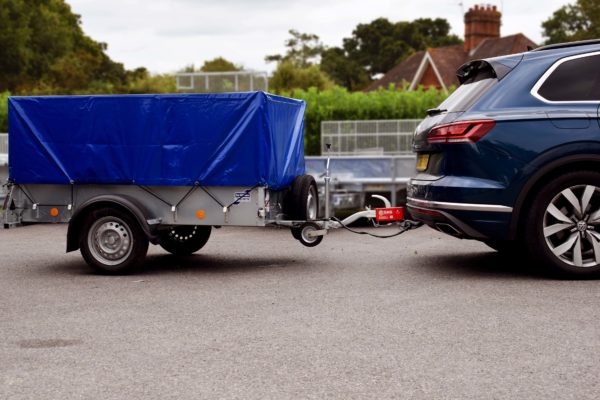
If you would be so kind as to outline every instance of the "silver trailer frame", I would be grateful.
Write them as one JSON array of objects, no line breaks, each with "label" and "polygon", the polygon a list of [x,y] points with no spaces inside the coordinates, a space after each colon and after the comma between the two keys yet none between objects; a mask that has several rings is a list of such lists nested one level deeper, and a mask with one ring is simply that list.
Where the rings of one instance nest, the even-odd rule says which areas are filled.
[{"label": "silver trailer frame", "polygon": [[[250,188],[243,187],[161,186],[105,185],[77,185],[9,184],[8,195],[5,200],[4,227],[8,229],[26,223],[70,223],[85,211],[95,207],[103,206],[124,208],[134,215],[153,243],[153,233],[159,226],[202,225],[214,226],[279,227],[299,228],[308,222],[317,225],[322,231],[310,233],[307,237],[324,236],[327,230],[338,228],[352,223],[361,218],[375,219],[375,210],[367,210],[355,213],[340,222],[331,220],[328,204],[329,190],[329,179],[326,179],[326,209],[324,218],[310,221],[287,219],[283,209],[283,201],[286,191],[275,191],[262,186]],[[374,196],[383,200],[387,207],[391,207],[390,201],[381,196]]]}]

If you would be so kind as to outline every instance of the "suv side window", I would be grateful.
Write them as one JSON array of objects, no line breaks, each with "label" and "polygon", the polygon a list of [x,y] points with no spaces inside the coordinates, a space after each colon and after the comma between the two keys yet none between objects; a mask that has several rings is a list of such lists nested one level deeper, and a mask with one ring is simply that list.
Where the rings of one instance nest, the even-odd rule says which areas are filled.
[{"label": "suv side window", "polygon": [[555,69],[538,90],[538,94],[547,100],[552,101],[600,101],[600,54],[590,55],[569,60],[562,63]]}]

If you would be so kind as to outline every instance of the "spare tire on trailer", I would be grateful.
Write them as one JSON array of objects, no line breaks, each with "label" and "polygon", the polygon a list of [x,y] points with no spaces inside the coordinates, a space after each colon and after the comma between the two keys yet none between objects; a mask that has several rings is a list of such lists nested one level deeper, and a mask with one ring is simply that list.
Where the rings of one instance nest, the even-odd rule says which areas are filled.
[{"label": "spare tire on trailer", "polygon": [[303,175],[295,178],[292,184],[290,192],[288,196],[288,213],[292,219],[306,221],[318,219],[318,191],[316,183],[313,177],[309,175]]},{"label": "spare tire on trailer", "polygon": [[210,226],[181,225],[171,227],[171,228],[160,233],[159,239],[159,243],[162,248],[168,252],[175,255],[184,256],[190,255],[201,249],[207,242],[210,236],[212,227]]}]

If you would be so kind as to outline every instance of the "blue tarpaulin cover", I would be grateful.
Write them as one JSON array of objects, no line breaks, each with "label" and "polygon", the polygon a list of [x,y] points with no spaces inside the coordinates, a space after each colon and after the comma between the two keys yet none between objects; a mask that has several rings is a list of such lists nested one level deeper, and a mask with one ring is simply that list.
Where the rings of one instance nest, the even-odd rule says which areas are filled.
[{"label": "blue tarpaulin cover", "polygon": [[295,176],[304,174],[303,118],[305,106],[304,102],[260,92],[244,93],[206,94],[76,96],[9,97],[9,176],[15,183],[60,184],[119,184],[188,186],[198,183],[203,186],[244,186],[265,185],[276,190],[290,185]]}]

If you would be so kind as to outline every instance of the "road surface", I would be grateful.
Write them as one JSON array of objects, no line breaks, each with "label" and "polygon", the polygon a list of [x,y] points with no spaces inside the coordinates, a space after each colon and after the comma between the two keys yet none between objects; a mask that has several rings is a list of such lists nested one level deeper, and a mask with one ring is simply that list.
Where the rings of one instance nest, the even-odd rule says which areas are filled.
[{"label": "road surface", "polygon": [[207,246],[195,257],[177,258],[152,245],[145,270],[135,275],[116,277],[92,275],[78,253],[64,254],[66,226],[40,225],[0,231],[0,399],[387,399],[598,398],[600,362],[600,281],[562,281],[549,279],[533,269],[504,258],[478,242],[456,240],[425,227],[393,239],[380,240],[335,230],[316,248],[304,248],[285,230],[223,228],[215,231]]}]

